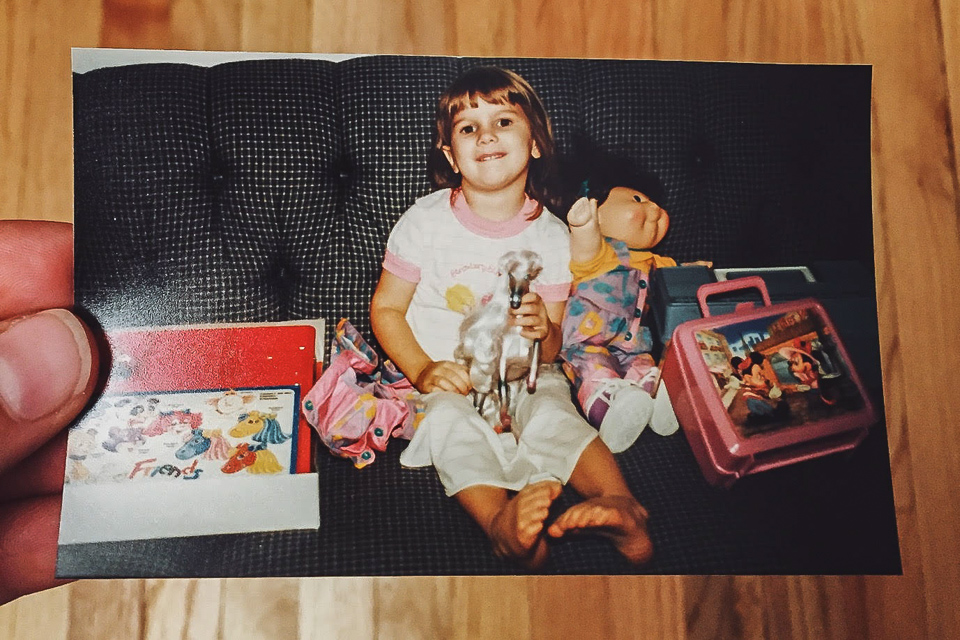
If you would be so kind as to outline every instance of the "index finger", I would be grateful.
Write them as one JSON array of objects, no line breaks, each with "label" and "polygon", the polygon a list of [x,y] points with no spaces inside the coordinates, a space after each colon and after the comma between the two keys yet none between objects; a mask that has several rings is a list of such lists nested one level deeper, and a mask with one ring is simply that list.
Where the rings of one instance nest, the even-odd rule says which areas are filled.
[{"label": "index finger", "polygon": [[44,309],[73,306],[73,240],[72,225],[66,223],[46,221],[0,220],[0,319],[24,315]]}]

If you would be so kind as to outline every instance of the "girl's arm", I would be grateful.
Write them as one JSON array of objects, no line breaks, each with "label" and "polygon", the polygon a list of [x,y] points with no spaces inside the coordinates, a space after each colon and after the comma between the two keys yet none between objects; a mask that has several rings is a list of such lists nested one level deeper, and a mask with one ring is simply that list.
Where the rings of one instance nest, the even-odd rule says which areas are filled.
[{"label": "girl's arm", "polygon": [[389,357],[414,385],[419,390],[424,393],[439,389],[466,394],[470,389],[469,375],[464,366],[448,361],[435,362],[427,355],[417,341],[405,317],[417,285],[402,279],[383,269],[379,282],[371,302],[370,318],[373,331],[378,341]]},{"label": "girl's arm", "polygon": [[567,220],[570,231],[570,246],[572,262],[584,263],[593,260],[599,253],[602,247],[603,240],[599,225],[597,200],[593,199],[581,198],[573,204],[568,213]]}]

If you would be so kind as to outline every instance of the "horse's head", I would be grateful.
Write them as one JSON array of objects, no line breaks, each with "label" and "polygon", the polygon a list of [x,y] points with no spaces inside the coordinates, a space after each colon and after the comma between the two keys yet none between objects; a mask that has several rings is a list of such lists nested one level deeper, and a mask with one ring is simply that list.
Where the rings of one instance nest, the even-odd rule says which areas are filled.
[{"label": "horse's head", "polygon": [[221,469],[225,473],[234,473],[252,465],[256,462],[257,452],[250,450],[248,443],[240,443],[231,453],[230,457]]},{"label": "horse's head", "polygon": [[264,417],[259,411],[252,411],[250,412],[241,414],[238,418],[238,423],[229,431],[229,435],[236,438],[240,438],[248,436],[259,431],[264,425]]},{"label": "horse's head", "polygon": [[542,271],[542,260],[538,254],[524,250],[509,252],[503,255],[498,264],[498,268],[501,275],[505,275],[509,294],[509,303],[511,308],[515,309],[520,306],[522,297],[530,291],[530,284]]},{"label": "horse's head", "polygon": [[184,443],[175,453],[176,459],[185,460],[196,456],[207,450],[211,445],[211,440],[204,435],[201,429],[193,428],[191,438]]}]

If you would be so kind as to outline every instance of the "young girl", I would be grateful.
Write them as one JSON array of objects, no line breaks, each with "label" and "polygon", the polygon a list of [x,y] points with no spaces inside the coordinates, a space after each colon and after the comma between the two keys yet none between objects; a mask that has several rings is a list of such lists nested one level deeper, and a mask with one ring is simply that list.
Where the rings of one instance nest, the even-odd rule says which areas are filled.
[{"label": "young girl", "polygon": [[[568,233],[564,224],[543,208],[545,179],[554,151],[551,128],[541,101],[529,84],[515,73],[494,67],[478,67],[463,73],[440,98],[430,162],[431,177],[440,190],[418,200],[398,221],[388,240],[381,278],[371,304],[371,323],[378,340],[391,359],[425,396],[426,414],[400,461],[406,466],[435,466],[448,495],[453,495],[489,536],[496,553],[536,569],[548,558],[545,534],[555,537],[587,528],[609,537],[627,559],[639,563],[649,559],[653,549],[646,531],[647,512],[632,496],[609,450],[573,407],[567,381],[554,365],[543,365],[535,392],[520,397],[511,433],[498,434],[479,415],[467,395],[471,388],[467,369],[453,360],[460,323],[473,307],[489,298],[497,278],[497,261],[507,251],[525,249],[540,253],[545,267],[511,320],[527,338],[541,341],[542,362],[553,363],[561,346],[559,325],[570,286]],[[550,506],[567,481],[586,499],[559,516],[544,532]]]}]

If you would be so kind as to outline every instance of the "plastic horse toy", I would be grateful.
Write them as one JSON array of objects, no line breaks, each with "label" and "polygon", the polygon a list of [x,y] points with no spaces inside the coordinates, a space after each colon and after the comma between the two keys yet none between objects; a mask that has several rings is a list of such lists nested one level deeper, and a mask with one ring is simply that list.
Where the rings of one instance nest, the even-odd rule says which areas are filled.
[{"label": "plastic horse toy", "polygon": [[255,411],[238,415],[239,422],[229,431],[229,435],[236,438],[242,438],[254,434],[252,438],[254,441],[266,444],[281,444],[292,436],[283,433],[275,414],[266,414]]},{"label": "plastic horse toy", "polygon": [[275,455],[267,449],[265,444],[251,446],[247,443],[241,443],[232,453],[231,458],[220,468],[223,473],[231,474],[246,469],[249,473],[258,474],[274,474],[283,470]]},{"label": "plastic horse toy", "polygon": [[475,309],[461,324],[459,344],[454,353],[455,360],[469,369],[475,406],[480,414],[500,432],[509,430],[520,388],[520,382],[525,376],[528,393],[535,391],[537,371],[539,364],[539,341],[532,341],[520,335],[520,328],[510,324],[510,310],[519,308],[522,298],[530,289],[530,284],[542,271],[542,258],[532,251],[510,251],[499,259],[497,285],[489,302]]}]

